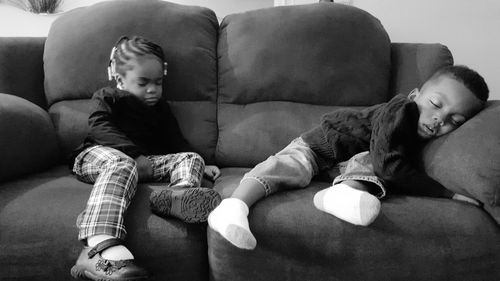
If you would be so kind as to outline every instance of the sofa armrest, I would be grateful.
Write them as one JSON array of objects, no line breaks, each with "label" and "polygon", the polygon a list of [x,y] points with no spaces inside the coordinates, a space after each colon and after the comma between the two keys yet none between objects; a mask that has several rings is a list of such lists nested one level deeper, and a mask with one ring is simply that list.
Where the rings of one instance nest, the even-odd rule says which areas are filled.
[{"label": "sofa armrest", "polygon": [[411,43],[391,43],[391,74],[390,91],[391,97],[397,94],[407,94],[413,89],[419,87],[438,69],[444,66],[453,65],[453,57],[449,49],[445,46],[441,44]]},{"label": "sofa armrest", "polygon": [[47,112],[38,106],[27,100],[13,95],[4,94],[0,93],[0,182],[12,179],[27,174],[43,170],[48,168],[60,161],[60,153],[56,133],[50,118]]},{"label": "sofa armrest", "polygon": [[0,93],[7,93],[24,98],[41,107],[47,110],[47,103],[44,92],[44,81],[43,58],[45,37],[0,37]]}]

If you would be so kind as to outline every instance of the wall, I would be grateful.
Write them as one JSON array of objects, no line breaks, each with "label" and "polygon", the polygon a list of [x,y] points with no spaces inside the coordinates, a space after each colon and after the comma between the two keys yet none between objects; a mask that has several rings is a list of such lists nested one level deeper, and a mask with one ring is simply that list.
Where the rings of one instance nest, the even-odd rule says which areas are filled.
[{"label": "wall", "polygon": [[[220,20],[227,15],[232,13],[243,12],[250,10],[273,6],[274,2],[273,0],[167,0],[170,2],[187,5],[193,5],[207,7],[213,10],[216,14]],[[104,1],[102,0],[64,0],[62,5],[64,9],[69,9],[78,6],[85,6],[94,3]]]},{"label": "wall", "polygon": [[[215,11],[218,17],[221,19],[228,14],[233,13],[240,12],[267,7],[273,7],[273,0],[167,0],[170,2],[187,5],[193,5],[207,7]],[[62,9],[65,10],[70,9],[75,7],[84,6],[95,3],[105,1],[103,0],[63,0],[62,5]]]},{"label": "wall", "polygon": [[417,1],[399,0],[354,0],[354,5],[371,13],[381,20],[393,42],[426,42],[430,43],[437,42],[447,45],[453,53],[456,64],[465,64],[482,74],[490,87],[490,99],[500,99],[500,0],[483,0],[479,1],[465,0],[421,0]]},{"label": "wall", "polygon": [[256,9],[271,7],[275,4],[273,0],[168,0],[171,2],[188,5],[196,5],[210,8],[215,12],[219,19],[220,22],[227,14],[243,12]]},{"label": "wall", "polygon": [[[490,89],[490,99],[500,99],[500,0],[483,0],[479,1],[465,0],[421,0],[417,1],[403,0],[350,0],[351,5],[364,9],[378,18],[384,26],[393,42],[408,42],[441,43],[446,45],[452,51],[456,64],[465,64],[479,72],[485,79]],[[315,3],[318,1],[308,0],[294,0],[293,3],[298,4]]]},{"label": "wall", "polygon": [[[6,4],[4,0],[0,0],[0,36],[24,37],[42,37],[47,35],[52,23],[57,17],[57,15],[34,15],[11,5]],[[207,7],[214,10],[220,21],[228,14],[269,7],[273,6],[274,0],[168,0],[171,2],[187,5],[193,5]],[[67,11],[76,8],[91,5],[106,0],[62,0],[60,7],[59,12]]]}]

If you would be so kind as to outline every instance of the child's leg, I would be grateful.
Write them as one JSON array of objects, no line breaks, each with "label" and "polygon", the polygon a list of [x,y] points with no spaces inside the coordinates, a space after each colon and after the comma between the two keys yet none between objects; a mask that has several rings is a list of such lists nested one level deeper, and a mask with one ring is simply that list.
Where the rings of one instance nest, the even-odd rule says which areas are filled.
[{"label": "child's leg", "polygon": [[150,197],[150,204],[153,212],[161,216],[174,216],[186,222],[193,223],[203,222],[207,220],[208,215],[220,202],[220,196],[215,190],[207,188],[200,187],[205,165],[202,157],[195,153],[179,153],[159,156],[147,156],[153,163],[153,178],[158,181],[170,180],[169,188],[153,191]]},{"label": "child's leg", "polygon": [[374,174],[368,152],[363,152],[352,157],[348,162],[345,172],[334,180],[334,185],[317,193],[314,197],[314,204],[318,209],[333,215],[352,224],[365,226],[371,224],[376,218],[380,211],[380,203],[379,199],[385,195],[385,190],[380,180]]},{"label": "child's leg", "polygon": [[[126,232],[123,222],[126,211],[136,190],[138,176],[134,160],[121,152],[111,148],[100,146],[96,146],[83,151],[76,159],[73,170],[81,181],[94,183],[86,208],[79,216],[77,222],[79,229],[79,239],[87,242],[89,247],[93,247],[104,241],[116,238],[124,241]],[[107,248],[99,253],[104,258],[112,261],[133,259],[132,253],[123,245],[116,245]],[[92,269],[90,258],[82,254],[74,267],[77,273]],[[89,251],[88,247],[83,251]]]},{"label": "child's leg", "polygon": [[297,139],[284,149],[275,155],[260,163],[248,173],[244,177],[230,198],[224,199],[221,203],[210,215],[208,219],[209,225],[235,246],[245,249],[253,249],[256,245],[256,240],[250,230],[247,216],[249,212],[249,208],[259,200],[280,190],[296,188],[302,188],[308,185],[313,177],[318,171],[316,155],[301,139]]}]

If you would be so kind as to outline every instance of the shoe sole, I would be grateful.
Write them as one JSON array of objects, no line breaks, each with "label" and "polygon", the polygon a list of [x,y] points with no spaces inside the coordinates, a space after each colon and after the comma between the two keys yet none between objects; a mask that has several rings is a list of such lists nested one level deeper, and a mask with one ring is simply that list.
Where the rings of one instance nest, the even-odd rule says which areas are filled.
[{"label": "shoe sole", "polygon": [[172,216],[182,220],[188,223],[199,223],[207,221],[208,216],[213,209],[218,206],[221,201],[221,197],[215,190],[207,188],[185,188],[187,189],[174,190],[166,189],[160,191],[153,196],[151,200],[151,207],[154,212],[161,216]]},{"label": "shoe sole", "polygon": [[80,266],[74,265],[71,269],[71,274],[73,278],[83,280],[105,281],[130,281],[141,280],[145,280],[149,277],[146,276],[142,277],[122,278],[118,279],[100,278],[95,276]]}]

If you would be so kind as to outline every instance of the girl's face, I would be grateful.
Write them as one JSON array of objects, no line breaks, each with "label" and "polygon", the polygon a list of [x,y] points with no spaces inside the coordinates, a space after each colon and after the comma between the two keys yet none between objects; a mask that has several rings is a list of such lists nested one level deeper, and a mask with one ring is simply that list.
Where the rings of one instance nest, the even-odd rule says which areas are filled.
[{"label": "girl's face", "polygon": [[154,106],[162,96],[162,85],[164,74],[163,69],[163,65],[154,55],[146,55],[131,60],[127,63],[128,70],[122,75],[118,75],[117,79],[118,87],[131,93],[148,106]]},{"label": "girl's face", "polygon": [[424,139],[429,139],[441,136],[450,132],[457,128],[481,109],[482,105],[481,101],[462,83],[448,76],[442,76],[433,81],[427,83],[423,86],[421,91],[417,90],[410,95],[417,105],[420,113],[418,124],[418,135]]}]

